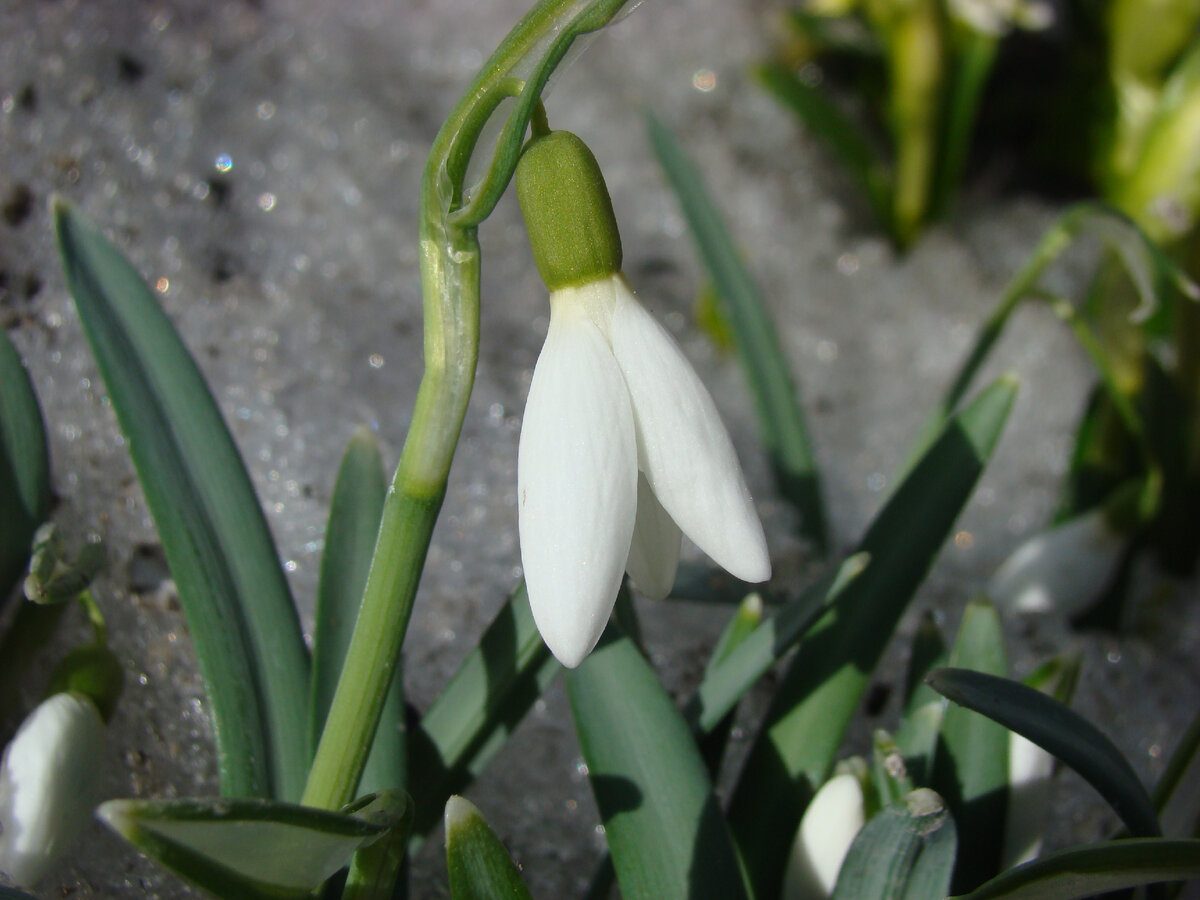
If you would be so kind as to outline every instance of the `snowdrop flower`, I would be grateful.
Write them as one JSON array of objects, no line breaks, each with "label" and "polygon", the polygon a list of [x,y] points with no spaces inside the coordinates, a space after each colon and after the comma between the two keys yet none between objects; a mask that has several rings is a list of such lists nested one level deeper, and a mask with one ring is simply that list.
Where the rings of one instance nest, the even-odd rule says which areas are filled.
[{"label": "snowdrop flower", "polygon": [[534,371],[520,437],[518,467],[518,509],[522,562],[535,624],[554,655],[567,667],[577,666],[594,647],[606,625],[625,570],[644,594],[661,599],[673,585],[682,531],[719,564],[743,581],[762,582],[771,575],[764,535],[732,446],[712,399],[674,341],[641,305],[620,270],[621,246],[607,190],[593,155],[578,137],[566,132],[554,132],[530,140],[517,168],[517,190],[538,269],[550,290],[551,318],[547,337]]},{"label": "snowdrop flower", "polygon": [[1115,575],[1127,540],[1110,521],[1110,515],[1104,507],[1098,507],[1036,536],[1022,544],[999,568],[989,583],[989,594],[999,605],[1022,613],[1044,613],[1057,609],[1068,617],[1082,612],[1097,599]]},{"label": "snowdrop flower", "polygon": [[0,761],[0,872],[17,886],[32,887],[48,872],[57,855],[64,851],[90,818],[99,752],[104,735],[104,723],[94,702],[81,694],[63,691],[46,699],[24,720]]},{"label": "snowdrop flower", "polygon": [[855,838],[866,822],[863,787],[859,773],[845,772],[831,778],[818,790],[803,815],[786,868],[782,896],[788,900],[826,900],[832,895],[844,860]]},{"label": "snowdrop flower", "polygon": [[1013,27],[1034,31],[1048,29],[1054,23],[1054,12],[1051,4],[1040,0],[949,0],[949,8],[952,16],[974,31],[997,37],[1005,36]]}]

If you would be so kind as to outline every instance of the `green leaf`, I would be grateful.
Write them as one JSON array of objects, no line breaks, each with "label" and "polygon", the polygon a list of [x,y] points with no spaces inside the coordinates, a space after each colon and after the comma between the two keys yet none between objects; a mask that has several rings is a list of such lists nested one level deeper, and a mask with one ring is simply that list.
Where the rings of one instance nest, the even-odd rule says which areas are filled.
[{"label": "green leaf", "polygon": [[[763,604],[761,595],[754,591],[745,597],[719,637],[705,670],[705,677],[709,676],[723,662],[763,623]],[[726,750],[733,725],[734,713],[732,708],[710,731],[699,739],[698,744],[711,778],[716,779]]]},{"label": "green leaf", "polygon": [[690,159],[667,128],[651,114],[646,115],[651,144],[679,200],[704,263],[727,306],[740,357],[753,396],[761,430],[781,494],[799,510],[802,531],[823,553],[828,543],[827,525],[821,497],[815,455],[782,347],[755,282],[736,251],[721,216]]},{"label": "green leaf", "polygon": [[866,554],[856,554],[846,559],[833,575],[820,581],[780,609],[778,613],[760,625],[727,654],[713,660],[697,690],[685,708],[684,717],[704,733],[712,730],[759,678],[798,642],[826,608],[833,603],[869,564]]},{"label": "green leaf", "polygon": [[410,788],[416,807],[415,833],[424,834],[438,823],[446,797],[464,788],[485,767],[561,668],[548,651],[533,620],[523,582],[489,625],[478,645],[474,648],[410,736],[410,770],[421,777],[411,779]]},{"label": "green leaf", "polygon": [[960,900],[1073,900],[1158,882],[1200,878],[1200,841],[1151,838],[1135,838],[1101,843],[1058,851],[1003,873]]},{"label": "green leaf", "polygon": [[946,664],[947,652],[942,635],[931,613],[925,613],[914,637],[905,684],[905,703],[901,723],[895,735],[897,744],[904,758],[907,769],[915,784],[928,784],[937,747],[945,702],[939,695],[924,683],[925,676],[932,669]]},{"label": "green leaf", "polygon": [[844,860],[832,900],[941,900],[946,896],[955,859],[956,839],[955,823],[941,798],[931,790],[919,789],[909,794],[900,802],[886,808],[866,824],[855,839]]},{"label": "green leaf", "polygon": [[212,708],[223,794],[298,798],[308,765],[307,710],[308,661],[293,603],[263,514],[237,449],[198,368],[148,287],[121,253],[71,206],[59,198],[54,203],[55,228],[67,282],[115,410],[177,585]]},{"label": "green leaf", "polygon": [[397,892],[398,880],[403,870],[413,816],[413,806],[409,797],[401,791],[386,791],[377,796],[377,801],[372,804],[372,817],[390,824],[388,830],[378,839],[359,848],[354,854],[340,900],[399,900],[407,895],[402,891]]},{"label": "green leaf", "polygon": [[[954,815],[960,835],[954,887],[961,891],[978,885],[999,871],[1004,834],[1009,772],[1009,731],[995,722],[968,709],[952,706],[944,712],[931,786],[945,798]],[[950,665],[971,669],[1002,677],[1008,672],[1001,621],[994,606],[986,600],[975,600],[967,605],[950,657]]]},{"label": "green leaf", "polygon": [[870,564],[804,637],[769,709],[731,802],[730,822],[757,895],[776,895],[789,843],[816,785],[823,783],[835,759],[843,735],[892,632],[952,528],[998,440],[1015,396],[1015,380],[1006,376],[983,392],[971,405],[955,416],[897,489],[868,530],[858,549],[870,555]]},{"label": "green leaf", "polygon": [[14,888],[0,886],[0,900],[39,900],[35,896]]},{"label": "green leaf", "polygon": [[[342,458],[331,503],[318,586],[313,647],[310,730],[313,745],[318,741],[335,691],[363,593],[379,527],[387,483],[377,440],[368,429],[360,429],[353,435]],[[397,664],[382,715],[358,790],[364,793],[406,786],[403,668]]]},{"label": "green leaf", "polygon": [[1048,695],[1017,682],[987,674],[960,669],[946,668],[930,673],[928,684],[952,701],[981,713],[1032,741],[1072,768],[1095,788],[1112,806],[1132,833],[1138,837],[1157,836],[1161,833],[1154,805],[1128,762],[1104,734],[1072,710]]},{"label": "green leaf", "polygon": [[36,529],[48,515],[51,500],[50,463],[43,419],[30,377],[7,333],[0,328],[0,608],[12,593],[13,587],[23,575],[29,558],[31,542]]},{"label": "green leaf", "polygon": [[1171,757],[1166,769],[1155,788],[1153,798],[1165,833],[1200,837],[1200,714],[1191,723]]},{"label": "green leaf", "polygon": [[342,812],[330,812],[274,801],[251,799],[114,800],[102,804],[96,812],[103,822],[143,852],[171,870],[222,898],[265,898],[305,896],[346,865],[357,850],[379,838],[409,814],[409,803],[402,792],[364,797]]},{"label": "green leaf", "polygon": [[777,63],[767,63],[754,68],[753,74],[766,90],[801,120],[860,184],[879,222],[886,226],[891,221],[891,179],[886,162],[879,151],[863,134],[859,127],[843,113],[817,89],[808,85],[789,69]]},{"label": "green leaf", "polygon": [[873,734],[871,763],[869,768],[870,784],[875,795],[873,808],[878,809],[898,802],[914,790],[915,786],[896,741],[888,732],[880,729]]},{"label": "green leaf", "polygon": [[576,669],[567,672],[567,688],[581,746],[623,896],[629,900],[659,900],[705,896],[731,898],[747,896],[730,837],[691,732],[654,673],[629,639],[615,634],[611,626],[596,650]]},{"label": "green leaf", "polygon": [[476,807],[462,797],[456,795],[449,798],[445,811],[446,850],[451,900],[494,900],[498,898],[511,898],[521,900],[531,897],[507,850],[488,825]]}]

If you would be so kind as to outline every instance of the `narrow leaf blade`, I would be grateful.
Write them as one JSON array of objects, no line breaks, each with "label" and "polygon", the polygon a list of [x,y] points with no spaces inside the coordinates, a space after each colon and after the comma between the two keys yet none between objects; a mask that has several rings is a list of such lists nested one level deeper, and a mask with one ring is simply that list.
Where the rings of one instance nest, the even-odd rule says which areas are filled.
[{"label": "narrow leaf blade", "polygon": [[777,893],[789,842],[816,785],[823,783],[834,760],[845,730],[892,632],[948,535],[998,441],[1015,395],[1015,381],[1003,377],[954,418],[900,485],[870,527],[858,549],[870,555],[870,564],[803,639],[772,703],[730,806],[730,822],[757,894],[770,897]]},{"label": "narrow leaf blade", "polygon": [[148,287],[123,255],[73,207],[59,199],[54,206],[55,228],[68,285],[124,434],[180,593],[212,705],[224,793],[298,798],[307,768],[307,709],[308,662],[295,610],[265,519],[237,450],[202,375]]},{"label": "narrow leaf blade", "polygon": [[927,681],[936,690],[952,701],[982,714],[1025,737],[1061,760],[1088,781],[1112,806],[1132,833],[1140,837],[1157,836],[1161,833],[1154,805],[1126,759],[1103,733],[1068,707],[1049,696],[1017,682],[970,670],[946,668],[932,672]]},{"label": "narrow leaf blade", "polygon": [[929,789],[917,789],[899,802],[884,809],[864,826],[846,854],[832,900],[941,900],[946,896],[954,865],[957,837],[955,823],[941,798]]},{"label": "narrow leaf blade", "polygon": [[0,607],[4,603],[23,574],[29,558],[31,542],[36,529],[48,515],[51,500],[50,461],[43,419],[30,377],[7,333],[0,329]]},{"label": "narrow leaf blade", "polygon": [[489,898],[510,898],[514,900],[528,900],[530,895],[506,848],[496,836],[475,806],[456,794],[447,801],[445,812],[446,847],[451,899],[456,900],[485,900]]},{"label": "narrow leaf blade", "polygon": [[425,834],[439,821],[446,797],[464,788],[481,771],[500,748],[560,669],[539,635],[529,605],[527,593],[523,583],[495,616],[481,639],[410,735],[411,770],[422,774],[409,785],[416,805],[415,834]]},{"label": "narrow leaf blade", "polygon": [[[998,872],[1003,841],[1009,770],[1009,731],[987,718],[959,706],[951,706],[943,716],[931,787],[946,798],[960,831],[960,842],[954,888],[961,890],[976,886]],[[980,599],[968,603],[950,657],[950,665],[984,672],[1000,677],[1008,674],[1001,620],[995,608],[988,600]]]},{"label": "narrow leaf blade", "polygon": [[[319,739],[335,691],[361,601],[379,527],[387,484],[377,440],[369,430],[361,429],[353,435],[342,458],[332,498],[319,580],[315,619],[311,692],[310,735],[314,746]],[[405,786],[405,722],[402,666],[397,665],[358,791],[363,793]]]},{"label": "narrow leaf blade", "polygon": [[1100,843],[1058,851],[1003,873],[959,900],[1073,900],[1154,883],[1200,878],[1200,840],[1173,840],[1157,838],[1135,838]]},{"label": "narrow leaf blade", "polygon": [[800,512],[802,533],[824,552],[828,542],[828,530],[820,491],[819,476],[814,452],[792,378],[774,326],[768,316],[760,292],[734,246],[722,218],[694,166],[669,130],[650,114],[647,119],[652,146],[678,198],[703,261],[727,307],[743,367],[753,395],[764,440],[773,465],[780,491]]},{"label": "narrow leaf blade", "polygon": [[[325,811],[273,801],[192,799],[161,801],[114,800],[102,804],[96,812],[103,822],[143,852],[184,877],[221,897],[285,897],[306,895],[347,864],[357,850],[385,833],[408,810],[408,801],[400,794],[396,803],[391,797],[370,797],[352,807],[354,813]],[[356,809],[370,801],[373,808]]]},{"label": "narrow leaf blade", "polygon": [[730,837],[690,730],[651,669],[628,638],[615,635],[611,626],[607,636],[579,668],[567,672],[567,687],[582,750],[623,895],[628,898],[745,897],[746,893]]}]

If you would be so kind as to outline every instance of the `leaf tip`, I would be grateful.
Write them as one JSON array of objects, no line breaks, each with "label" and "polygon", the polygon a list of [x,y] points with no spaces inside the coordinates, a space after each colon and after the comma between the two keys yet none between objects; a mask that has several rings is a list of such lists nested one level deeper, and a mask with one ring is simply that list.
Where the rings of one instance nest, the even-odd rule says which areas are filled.
[{"label": "leaf tip", "polygon": [[452,795],[446,802],[444,817],[446,838],[447,844],[451,841],[455,834],[475,821],[483,819],[481,813],[471,802],[459,795]]}]

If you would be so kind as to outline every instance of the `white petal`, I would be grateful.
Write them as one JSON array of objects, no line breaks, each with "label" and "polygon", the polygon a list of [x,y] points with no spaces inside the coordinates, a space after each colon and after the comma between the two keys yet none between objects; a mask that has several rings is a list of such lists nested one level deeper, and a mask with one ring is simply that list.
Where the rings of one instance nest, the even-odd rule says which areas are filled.
[{"label": "white petal", "polygon": [[518,465],[519,526],[523,566],[533,615],[542,637],[556,657],[567,667],[577,666],[596,644],[609,618],[629,552],[636,511],[637,480],[636,451],[631,408],[624,382],[605,340],[581,303],[552,296],[551,325],[533,376],[520,438]]},{"label": "white petal", "polygon": [[0,769],[0,871],[18,886],[31,887],[49,872],[57,856],[61,854],[90,819],[96,791],[95,777],[104,733],[103,722],[93,702],[83,696],[59,692],[44,701],[27,717],[5,750]]},{"label": "white petal", "polygon": [[1056,609],[1069,616],[1082,612],[1096,600],[1114,576],[1126,542],[1108,523],[1102,508],[1096,509],[1040,534],[1022,544],[995,573],[989,585],[989,594],[999,605],[1025,613],[1046,612]]},{"label": "white petal", "polygon": [[1049,785],[1055,762],[1051,754],[1021,735],[1011,732],[1009,746],[1009,796],[1004,838],[1003,867],[1009,868],[1034,859],[1039,855],[1043,841],[1050,798]]},{"label": "white petal", "polygon": [[730,439],[720,419],[713,400],[670,335],[646,312],[620,277],[614,281],[618,289],[610,327],[610,341],[630,392],[637,434],[639,464],[657,498],[686,535],[719,564],[741,580],[760,583],[770,577],[770,566],[764,535]]},{"label": "white petal", "polygon": [[626,569],[639,590],[650,599],[657,600],[665,598],[673,587],[680,553],[681,531],[656,498],[644,475],[639,474],[635,528]]},{"label": "white petal", "polygon": [[865,823],[862,786],[857,774],[843,773],[833,777],[817,791],[802,818],[787,866],[782,896],[788,900],[824,900],[832,895],[844,859],[854,839]]}]

